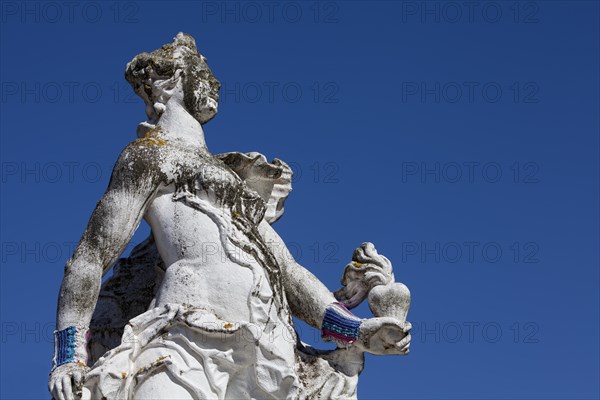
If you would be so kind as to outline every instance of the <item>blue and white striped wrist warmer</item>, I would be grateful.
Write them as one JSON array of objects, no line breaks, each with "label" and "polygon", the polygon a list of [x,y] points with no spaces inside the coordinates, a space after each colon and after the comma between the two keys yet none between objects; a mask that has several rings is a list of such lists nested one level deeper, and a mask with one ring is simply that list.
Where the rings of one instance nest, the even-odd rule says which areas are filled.
[{"label": "blue and white striped wrist warmer", "polygon": [[87,346],[87,342],[89,334],[89,329],[80,327],[71,326],[59,331],[54,331],[54,348],[53,369],[63,364],[70,363],[78,363],[79,365],[86,366],[88,361]]}]

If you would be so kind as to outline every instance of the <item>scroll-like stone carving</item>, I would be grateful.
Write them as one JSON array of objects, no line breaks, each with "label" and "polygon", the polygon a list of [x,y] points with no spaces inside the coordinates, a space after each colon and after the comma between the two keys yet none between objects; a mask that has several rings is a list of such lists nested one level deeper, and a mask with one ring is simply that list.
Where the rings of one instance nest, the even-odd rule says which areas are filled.
[{"label": "scroll-like stone carving", "polygon": [[[292,171],[286,163],[277,159],[270,162],[259,153],[239,153],[211,154],[205,144],[203,126],[217,113],[219,85],[191,36],[180,33],[172,42],[151,53],[141,53],[127,65],[126,78],[145,103],[148,120],[138,125],[138,139],[126,147],[117,161],[107,191],[97,205],[76,250],[67,264],[59,298],[54,363],[48,387],[55,399],[110,399],[161,398],[195,399],[199,398],[356,399],[358,377],[364,366],[364,353],[405,355],[410,349],[410,323],[405,321],[411,296],[405,286],[394,281],[391,263],[367,242],[357,249],[343,274],[343,287],[333,295],[315,276],[295,261],[271,225],[283,215],[285,200],[291,191]],[[315,349],[303,343],[294,332],[292,314],[321,331],[324,338],[338,343],[338,349],[329,351]],[[136,247],[128,258],[117,259],[143,218],[150,224],[152,235]],[[375,317],[361,320],[348,310],[367,298]],[[114,264],[113,273],[102,285],[102,277]]]}]

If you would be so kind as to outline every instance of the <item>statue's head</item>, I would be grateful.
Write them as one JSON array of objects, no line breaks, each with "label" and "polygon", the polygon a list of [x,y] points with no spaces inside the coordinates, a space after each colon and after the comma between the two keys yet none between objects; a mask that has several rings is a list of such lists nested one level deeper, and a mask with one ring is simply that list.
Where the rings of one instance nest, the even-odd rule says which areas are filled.
[{"label": "statue's head", "polygon": [[220,84],[207,65],[206,58],[199,53],[194,39],[189,35],[180,32],[172,42],[150,53],[140,53],[132,61],[127,64],[125,77],[132,86],[134,91],[145,101],[149,117],[157,117],[154,105],[159,104],[165,105],[177,87],[183,90],[183,102],[186,109],[192,116],[202,124],[206,123],[216,115],[218,106],[218,95]]}]

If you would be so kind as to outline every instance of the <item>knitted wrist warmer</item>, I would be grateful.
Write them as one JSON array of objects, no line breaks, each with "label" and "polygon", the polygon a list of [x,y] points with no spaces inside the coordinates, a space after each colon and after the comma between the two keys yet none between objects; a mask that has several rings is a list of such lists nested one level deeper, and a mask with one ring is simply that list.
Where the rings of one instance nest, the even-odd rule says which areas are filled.
[{"label": "knitted wrist warmer", "polygon": [[362,320],[351,313],[343,304],[336,302],[327,306],[324,316],[321,331],[321,336],[324,341],[333,341],[341,347],[347,347],[348,345],[353,343],[358,339],[360,327]]},{"label": "knitted wrist warmer", "polygon": [[88,356],[87,351],[87,341],[89,334],[89,328],[70,326],[60,331],[54,331],[54,348],[53,369],[63,364],[70,363],[77,363],[84,366],[87,365],[87,360]]}]

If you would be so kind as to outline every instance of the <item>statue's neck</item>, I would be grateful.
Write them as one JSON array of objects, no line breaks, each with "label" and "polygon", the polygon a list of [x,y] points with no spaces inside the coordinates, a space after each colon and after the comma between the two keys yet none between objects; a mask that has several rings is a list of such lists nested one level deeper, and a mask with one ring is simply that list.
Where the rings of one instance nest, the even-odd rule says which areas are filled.
[{"label": "statue's neck", "polygon": [[145,136],[148,132],[153,131],[157,134],[164,140],[202,149],[208,151],[204,137],[204,131],[199,123],[185,108],[181,99],[173,96],[166,104],[162,106],[163,110],[158,119],[142,122],[138,127],[137,133],[140,138]]},{"label": "statue's neck", "polygon": [[163,112],[156,123],[156,127],[160,129],[161,134],[166,140],[180,142],[193,146],[202,148],[206,150],[206,146],[203,129],[201,125],[185,108],[180,100],[176,98],[172,98],[167,103]]}]

